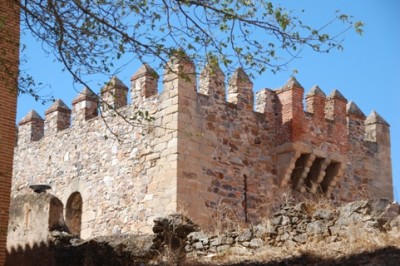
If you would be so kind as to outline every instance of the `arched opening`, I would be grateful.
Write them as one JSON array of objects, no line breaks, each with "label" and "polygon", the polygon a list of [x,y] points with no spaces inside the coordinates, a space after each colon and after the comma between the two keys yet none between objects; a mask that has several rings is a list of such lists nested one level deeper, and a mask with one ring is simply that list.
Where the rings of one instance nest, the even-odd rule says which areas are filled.
[{"label": "arched opening", "polygon": [[66,208],[66,223],[68,227],[71,234],[75,235],[80,236],[81,227],[82,209],[82,198],[80,193],[79,192],[75,192],[70,195],[70,196],[67,201]]}]

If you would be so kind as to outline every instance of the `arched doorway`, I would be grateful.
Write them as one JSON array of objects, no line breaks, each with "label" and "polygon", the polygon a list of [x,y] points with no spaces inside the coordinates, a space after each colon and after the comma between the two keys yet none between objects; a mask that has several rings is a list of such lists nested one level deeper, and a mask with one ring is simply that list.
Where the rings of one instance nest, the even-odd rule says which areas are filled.
[{"label": "arched doorway", "polygon": [[75,235],[80,236],[81,229],[82,207],[82,198],[80,193],[79,192],[75,192],[70,195],[70,196],[67,201],[66,208],[66,213],[65,215],[66,219],[66,223],[69,229],[71,234]]}]

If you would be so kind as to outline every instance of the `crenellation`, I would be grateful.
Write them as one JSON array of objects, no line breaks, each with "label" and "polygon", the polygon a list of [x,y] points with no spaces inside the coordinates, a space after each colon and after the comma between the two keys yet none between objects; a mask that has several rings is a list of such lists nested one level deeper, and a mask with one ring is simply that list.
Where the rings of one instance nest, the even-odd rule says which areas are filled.
[{"label": "crenellation", "polygon": [[355,119],[359,119],[363,120],[367,117],[365,115],[357,105],[352,101],[349,101],[346,106],[346,110],[347,116]]},{"label": "crenellation", "polygon": [[19,122],[18,135],[18,145],[24,144],[33,141],[38,141],[43,137],[44,133],[44,121],[42,117],[34,110],[32,110]]},{"label": "crenellation", "polygon": [[[228,100],[225,99],[224,73],[207,65],[200,74],[198,93],[194,64],[183,55],[172,57],[165,69],[163,92],[156,93],[158,75],[147,65],[142,66],[131,79],[132,105],[114,104],[123,117],[108,115],[96,117],[98,99],[89,89],[84,89],[73,102],[73,126],[67,130],[68,108],[59,100],[46,111],[46,136],[35,141],[31,140],[33,126],[44,122],[38,114],[33,112],[20,123],[18,144],[14,164],[13,195],[27,193],[26,183],[35,182],[52,184],[51,193],[60,198],[64,206],[68,206],[69,199],[81,196],[82,212],[80,232],[82,239],[101,235],[149,231],[155,216],[184,211],[194,222],[212,230],[213,221],[223,215],[228,221],[253,223],[261,220],[263,215],[279,196],[290,190],[295,197],[308,197],[309,193],[320,194],[335,200],[348,201],[358,197],[357,188],[365,185],[369,194],[392,197],[391,168],[389,130],[387,123],[374,111],[367,119],[353,102],[348,102],[336,89],[328,98],[316,85],[306,96],[306,110],[302,109],[304,89],[294,77],[278,90],[263,89],[257,92],[254,105],[252,83],[242,69],[238,69],[228,82]],[[102,92],[103,98],[113,101],[111,97],[116,86],[126,91],[122,82],[114,78]],[[152,121],[128,123],[123,121],[140,111],[148,112]],[[230,210],[221,214],[219,210]],[[58,123],[60,118],[66,123]],[[110,129],[118,136],[113,136]]]},{"label": "crenellation", "polygon": [[351,146],[350,151],[356,151],[360,152],[363,146],[363,142],[365,137],[365,128],[364,121],[366,117],[360,109],[354,102],[351,101],[347,103],[346,111],[347,113],[347,130],[349,138],[349,143]]},{"label": "crenellation", "polygon": [[85,87],[72,102],[73,109],[72,110],[72,124],[73,126],[80,125],[85,121],[95,117],[98,115],[98,96],[95,95],[91,90],[86,87]]},{"label": "crenellation", "polygon": [[225,101],[226,97],[225,86],[225,76],[218,64],[207,64],[203,69],[200,74],[199,83],[199,93],[201,94],[208,95],[212,99],[221,100]]},{"label": "crenellation", "polygon": [[332,91],[332,92],[327,98],[326,100],[325,113],[326,118],[333,121],[342,122],[346,119],[346,111],[347,99],[336,89]]},{"label": "crenellation", "polygon": [[268,89],[264,89],[259,91],[256,94],[255,101],[256,99],[255,110],[256,112],[263,113],[265,116],[265,120],[268,121],[269,127],[276,129],[276,105],[278,101],[278,99],[275,91]]},{"label": "crenellation", "polygon": [[131,78],[131,99],[133,104],[137,104],[141,103],[145,99],[154,96],[158,95],[158,91],[157,87],[159,76],[154,69],[153,69],[147,64],[143,64]]},{"label": "crenellation", "polygon": [[[326,148],[333,150],[334,145],[329,144],[333,140],[332,133],[329,129],[329,124],[325,117],[326,94],[316,85],[306,94],[306,108],[305,117],[306,131],[307,133],[305,139],[307,139],[316,147],[323,149],[328,145],[330,146]],[[324,134],[321,133],[324,132]]]},{"label": "crenellation", "polygon": [[326,96],[324,92],[316,85],[314,85],[306,96],[306,111],[312,114],[313,114],[313,119],[318,123],[324,123],[325,117],[325,108]]},{"label": "crenellation", "polygon": [[279,144],[289,141],[295,142],[302,139],[305,134],[305,129],[304,124],[305,117],[303,105],[303,99],[304,89],[296,79],[293,75],[284,86],[280,89],[276,91],[279,101],[277,108],[277,112],[280,117],[277,117],[278,121],[278,130],[279,128],[279,122],[281,125],[280,131],[278,131],[279,140]]},{"label": "crenellation", "polygon": [[337,144],[340,151],[344,153],[348,151],[348,144],[347,121],[347,111],[346,113],[347,100],[339,91],[335,89],[326,99],[325,114],[326,118],[331,121],[331,124],[328,124],[329,135],[331,136],[333,142]]},{"label": "crenellation", "polygon": [[57,99],[50,108],[48,108],[45,112],[44,133],[46,136],[54,133],[55,132],[61,131],[66,129],[70,127],[71,113],[71,109],[69,109],[61,99]]},{"label": "crenellation", "polygon": [[110,81],[108,81],[106,85],[100,90],[101,98],[101,105],[102,111],[106,111],[111,109],[114,110],[118,109],[127,105],[127,98],[128,88],[117,76],[113,76]]},{"label": "crenellation", "polygon": [[245,72],[242,68],[238,68],[231,76],[228,82],[228,88],[227,101],[236,105],[238,109],[244,110],[251,111],[253,110],[254,102],[253,87],[253,83]]},{"label": "crenellation", "polygon": [[164,87],[163,89],[164,95],[168,95],[171,99],[172,98],[177,96],[178,91],[183,94],[182,96],[194,99],[197,92],[196,85],[196,72],[195,67],[193,63],[189,58],[183,55],[172,56],[170,60],[167,64],[164,71],[164,76],[163,81]]},{"label": "crenellation", "polygon": [[376,111],[372,111],[370,115],[365,119],[365,123],[366,133],[365,138],[367,141],[376,142],[383,145],[388,146],[390,146],[390,138],[388,138],[389,132],[389,125]]}]

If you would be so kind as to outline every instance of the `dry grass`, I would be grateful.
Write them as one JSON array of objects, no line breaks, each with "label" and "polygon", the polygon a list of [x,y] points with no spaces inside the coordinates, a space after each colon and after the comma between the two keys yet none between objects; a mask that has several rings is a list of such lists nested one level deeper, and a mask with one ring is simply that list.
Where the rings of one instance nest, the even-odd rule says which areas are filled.
[{"label": "dry grass", "polygon": [[204,265],[228,265],[263,264],[275,262],[288,261],[294,258],[298,258],[305,256],[321,261],[339,261],[341,258],[348,257],[363,253],[368,254],[389,247],[395,247],[400,249],[400,244],[398,240],[400,236],[400,232],[382,233],[372,233],[355,227],[349,231],[349,237],[342,239],[342,241],[330,243],[320,242],[307,242],[306,244],[298,246],[294,248],[266,246],[254,251],[248,255],[239,255],[231,250],[223,253],[201,258],[198,262]]},{"label": "dry grass", "polygon": [[[373,256],[374,252],[382,251],[388,248],[395,248],[398,252],[397,256],[400,256],[400,228],[395,228],[389,231],[380,231],[376,229],[363,228],[362,225],[351,225],[346,229],[346,234],[335,239],[331,238],[316,238],[301,245],[276,247],[270,245],[266,245],[258,249],[246,249],[238,246],[225,252],[206,256],[199,259],[197,263],[201,262],[204,265],[258,265],[282,261],[289,261],[294,258],[303,258],[334,262],[340,261],[344,258],[355,258],[359,254],[367,254],[364,256]],[[325,209],[333,211],[337,211],[337,203],[327,198],[320,194],[316,194],[301,200],[296,200],[296,196],[289,192],[281,194],[281,198],[273,204],[279,206],[284,204],[291,205],[302,201],[306,203],[308,208],[307,213],[311,215],[318,209]],[[222,234],[225,230],[223,225],[216,222],[216,233]],[[220,208],[218,217],[226,220],[225,208]],[[270,216],[262,220],[262,224],[268,225]],[[235,229],[239,231],[248,226],[236,225]],[[238,249],[247,250],[244,252],[237,252]],[[228,222],[234,224],[233,220]],[[359,255],[360,258],[365,255]]]}]

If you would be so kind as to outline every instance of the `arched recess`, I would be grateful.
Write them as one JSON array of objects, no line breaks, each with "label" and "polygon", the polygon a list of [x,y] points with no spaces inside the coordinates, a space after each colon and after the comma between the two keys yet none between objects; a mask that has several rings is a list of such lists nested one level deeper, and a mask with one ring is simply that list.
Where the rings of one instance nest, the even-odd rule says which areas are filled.
[{"label": "arched recess", "polygon": [[80,236],[81,230],[82,208],[82,198],[80,193],[78,192],[73,192],[70,196],[67,201],[66,208],[66,212],[65,216],[67,225],[71,234],[75,235]]}]

